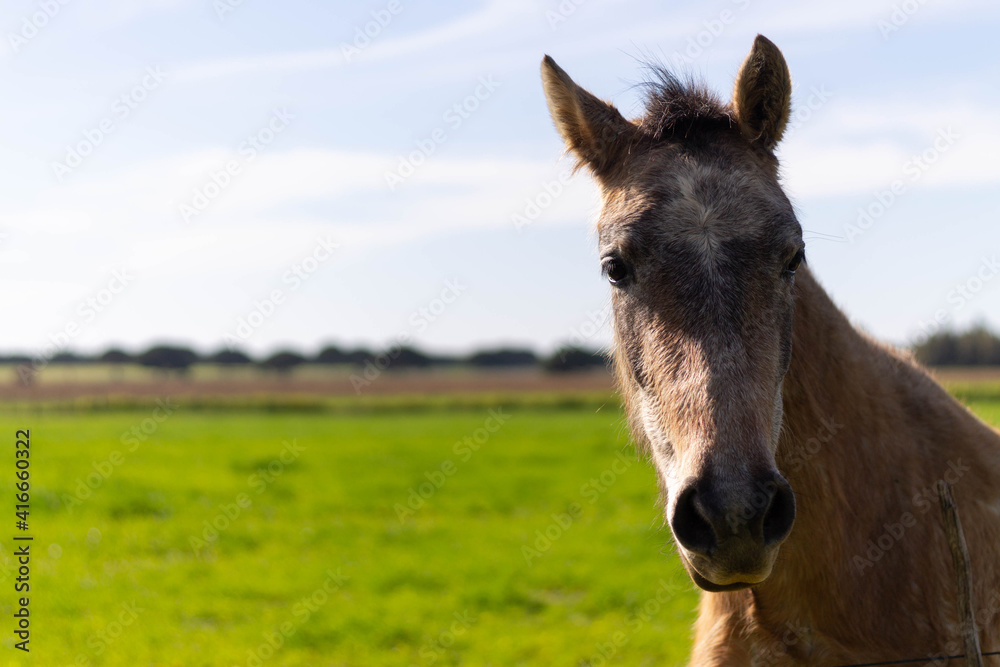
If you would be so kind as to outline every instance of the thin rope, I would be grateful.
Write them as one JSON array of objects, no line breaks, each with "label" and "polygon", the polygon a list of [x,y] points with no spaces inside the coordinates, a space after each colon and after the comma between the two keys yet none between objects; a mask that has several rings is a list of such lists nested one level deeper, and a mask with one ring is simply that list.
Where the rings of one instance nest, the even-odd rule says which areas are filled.
[{"label": "thin rope", "polygon": [[[870,663],[866,663],[838,666],[841,667],[874,667],[912,663],[927,661],[942,660],[952,660],[966,657],[964,653],[959,655],[943,656],[932,656],[924,658],[909,659]],[[1000,651],[981,653],[982,657],[1000,655]]]}]

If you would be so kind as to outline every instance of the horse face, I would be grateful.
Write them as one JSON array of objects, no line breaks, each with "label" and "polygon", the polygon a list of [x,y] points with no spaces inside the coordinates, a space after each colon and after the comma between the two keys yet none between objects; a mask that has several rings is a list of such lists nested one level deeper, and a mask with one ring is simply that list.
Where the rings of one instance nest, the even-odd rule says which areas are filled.
[{"label": "horse face", "polygon": [[599,226],[601,262],[611,281],[616,340],[616,364],[636,437],[645,443],[656,465],[666,496],[667,517],[692,578],[705,589],[718,590],[760,582],[769,574],[779,545],[789,533],[795,512],[792,490],[777,471],[774,457],[782,422],[781,386],[791,355],[794,274],[802,257],[801,231],[785,199],[777,199],[765,181],[721,165],[708,166],[667,149],[648,163],[657,186],[642,188],[653,197],[628,190],[610,193]]},{"label": "horse face", "polygon": [[602,190],[603,205],[598,227],[602,267],[611,282],[616,341],[616,365],[634,435],[652,455],[664,493],[667,517],[692,580],[707,591],[731,590],[759,583],[770,574],[781,542],[789,535],[796,511],[793,492],[776,468],[775,455],[782,422],[781,384],[791,358],[794,276],[803,257],[802,231],[777,181],[777,164],[772,152],[787,119],[790,83],[783,58],[772,43],[759,36],[741,71],[732,103],[723,106],[707,92],[684,86],[665,73],[651,92],[646,118],[636,124],[625,120],[610,106],[578,87],[549,59],[543,66],[543,80],[554,119],[571,149],[592,169]]}]

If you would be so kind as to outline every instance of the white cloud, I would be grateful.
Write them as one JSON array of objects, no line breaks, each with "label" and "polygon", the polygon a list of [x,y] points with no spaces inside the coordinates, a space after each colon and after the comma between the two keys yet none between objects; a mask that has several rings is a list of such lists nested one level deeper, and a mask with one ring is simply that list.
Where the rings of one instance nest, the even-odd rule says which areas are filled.
[{"label": "white cloud", "polygon": [[936,103],[923,100],[920,107],[906,101],[839,99],[827,109],[821,109],[812,121],[803,124],[779,150],[788,189],[794,197],[813,197],[872,192],[887,188],[896,178],[919,183],[922,188],[958,186],[979,186],[996,183],[1000,178],[1000,163],[994,158],[1000,150],[1000,130],[991,119],[993,114],[986,106],[978,107],[968,102],[954,103],[944,100]]}]

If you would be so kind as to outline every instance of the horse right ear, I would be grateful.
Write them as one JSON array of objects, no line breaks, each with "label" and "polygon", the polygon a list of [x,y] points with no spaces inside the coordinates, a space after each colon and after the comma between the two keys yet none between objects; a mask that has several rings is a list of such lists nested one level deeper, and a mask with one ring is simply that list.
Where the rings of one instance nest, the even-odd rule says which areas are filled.
[{"label": "horse right ear", "polygon": [[638,130],[635,126],[623,117],[614,106],[596,97],[576,84],[569,76],[551,57],[546,55],[543,60],[541,68],[542,82],[549,110],[557,128],[569,149],[577,156],[581,163],[590,167],[599,179],[606,180],[627,153]]},{"label": "horse right ear", "polygon": [[785,59],[776,45],[762,35],[757,35],[751,50],[741,67],[735,84],[732,104],[735,110],[741,132],[752,142],[772,151],[781,138],[790,115],[791,79]]}]

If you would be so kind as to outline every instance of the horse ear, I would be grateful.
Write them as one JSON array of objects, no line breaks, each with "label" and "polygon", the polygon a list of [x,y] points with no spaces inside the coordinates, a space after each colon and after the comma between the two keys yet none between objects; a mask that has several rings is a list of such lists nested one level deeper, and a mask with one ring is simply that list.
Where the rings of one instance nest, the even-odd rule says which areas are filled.
[{"label": "horse ear", "polygon": [[588,165],[599,179],[607,179],[627,153],[639,129],[623,117],[614,106],[600,99],[577,85],[561,67],[550,57],[545,55],[541,68],[542,82],[549,110],[557,129],[563,138],[568,148],[574,152],[582,164]]},{"label": "horse ear", "polygon": [[751,50],[741,67],[736,79],[732,104],[742,133],[752,142],[760,145],[769,150],[773,149],[783,134],[790,112],[791,80],[786,62],[778,47],[762,35],[757,35]]}]

